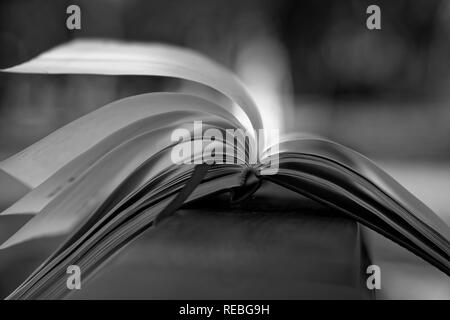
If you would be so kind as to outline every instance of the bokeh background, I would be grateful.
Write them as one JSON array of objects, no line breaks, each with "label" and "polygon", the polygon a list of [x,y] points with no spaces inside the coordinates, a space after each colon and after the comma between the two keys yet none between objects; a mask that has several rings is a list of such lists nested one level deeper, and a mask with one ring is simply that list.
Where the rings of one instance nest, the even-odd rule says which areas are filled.
[{"label": "bokeh background", "polygon": [[[349,1],[315,0],[229,0],[225,1],[205,0],[149,1],[127,0],[1,0],[0,5],[0,67],[4,68],[25,61],[58,44],[82,37],[164,42],[192,48],[205,54],[236,72],[248,86],[258,103],[281,106],[286,117],[285,129],[305,131],[321,135],[346,145],[372,158],[427,204],[450,225],[449,191],[450,187],[450,2],[443,0]],[[189,83],[155,77],[64,76],[20,75],[0,73],[0,161],[20,150],[65,124],[103,105],[123,97],[151,91],[189,89]],[[385,297],[450,297],[450,285],[436,271],[386,240],[369,233],[376,261],[387,266],[391,290]],[[374,3],[381,7],[382,29],[373,31],[366,29],[366,7]],[[81,6],[81,30],[68,30],[65,25],[66,9],[71,3]],[[16,196],[16,190],[0,182],[2,202],[6,203]],[[395,283],[403,280],[401,287]]]}]

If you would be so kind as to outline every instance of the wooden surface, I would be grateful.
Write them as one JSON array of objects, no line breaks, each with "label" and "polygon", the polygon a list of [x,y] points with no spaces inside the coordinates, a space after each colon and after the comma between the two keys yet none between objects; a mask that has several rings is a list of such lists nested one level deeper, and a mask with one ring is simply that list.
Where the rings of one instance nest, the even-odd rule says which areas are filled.
[{"label": "wooden surface", "polygon": [[190,205],[156,227],[147,231],[140,238],[117,255],[81,289],[68,297],[75,299],[115,298],[158,299],[276,299],[321,298],[351,299],[368,298],[372,295],[365,286],[365,278],[361,273],[369,263],[364,251],[364,245],[358,224],[309,200],[275,185],[265,187],[251,199],[239,205],[230,205],[226,196],[213,198]]}]

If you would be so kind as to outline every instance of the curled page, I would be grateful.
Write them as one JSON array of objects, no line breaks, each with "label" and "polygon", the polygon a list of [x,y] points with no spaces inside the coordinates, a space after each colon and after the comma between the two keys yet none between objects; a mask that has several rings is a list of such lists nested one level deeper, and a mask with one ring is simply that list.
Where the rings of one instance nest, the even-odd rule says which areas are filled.
[{"label": "curled page", "polygon": [[[143,133],[192,121],[197,118],[204,119],[207,113],[228,121],[230,127],[239,125],[238,120],[230,113],[213,103],[198,97],[179,93],[149,93],[119,100],[105,106],[65,126],[0,164],[0,168],[35,188],[26,195],[0,214],[37,213],[42,209],[69,185],[73,184],[75,176],[77,177],[105,154],[125,141],[132,139]],[[152,148],[157,150],[159,142],[170,143],[170,132],[159,141],[152,138]]]},{"label": "curled page", "polygon": [[[234,74],[207,58],[193,51],[168,45],[156,44],[129,43],[116,41],[96,40],[76,40],[66,44],[62,45],[42,54],[28,62],[5,70],[6,72],[25,73],[70,74],[134,75],[157,76],[173,77],[197,82],[214,89],[228,97],[234,104],[233,109],[228,111],[238,118],[244,128],[248,130],[250,134],[254,134],[254,130],[263,128],[261,117],[257,107],[241,82]],[[78,150],[76,154],[72,152],[66,152],[62,155],[57,152],[58,146],[54,148],[48,145],[44,153],[36,147],[31,146],[19,154],[0,163],[0,168],[32,188],[36,187],[43,182],[53,173],[85,150]],[[49,158],[55,167],[51,170],[49,164],[43,169],[36,167],[37,163],[45,163]],[[78,131],[76,125],[72,125],[72,129]],[[30,173],[32,167],[36,172]]]}]

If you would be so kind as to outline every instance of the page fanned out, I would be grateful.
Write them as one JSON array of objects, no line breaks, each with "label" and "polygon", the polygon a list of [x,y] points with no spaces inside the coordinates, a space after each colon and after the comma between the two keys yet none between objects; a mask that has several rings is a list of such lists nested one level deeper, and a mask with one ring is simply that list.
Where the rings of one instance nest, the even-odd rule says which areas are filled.
[{"label": "page fanned out", "polygon": [[[207,58],[190,50],[162,44],[146,44],[92,40],[75,40],[44,53],[28,62],[5,70],[6,72],[25,73],[66,74],[136,75],[173,77],[201,83],[220,92],[229,98],[234,104],[233,110],[227,110],[237,117],[244,127],[253,135],[255,129],[262,128],[262,121],[258,109],[242,83],[229,71]],[[33,166],[37,157],[43,162],[43,156],[53,160],[56,153],[39,154],[39,152],[26,149],[20,156],[14,156],[0,163],[0,168],[32,188],[36,187],[48,178],[47,174],[35,175],[31,178],[28,173],[24,171]],[[65,159],[66,163],[72,159]]]}]

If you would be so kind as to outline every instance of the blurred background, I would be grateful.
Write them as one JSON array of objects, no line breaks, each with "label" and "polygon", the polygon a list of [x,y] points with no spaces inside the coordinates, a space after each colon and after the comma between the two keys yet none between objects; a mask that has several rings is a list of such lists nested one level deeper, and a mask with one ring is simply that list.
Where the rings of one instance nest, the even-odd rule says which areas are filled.
[{"label": "blurred background", "polygon": [[[22,62],[58,44],[80,37],[97,37],[141,41],[157,41],[194,48],[238,73],[253,92],[256,101],[271,105],[281,105],[289,116],[287,127],[319,134],[350,146],[370,157],[445,160],[450,156],[450,110],[448,103],[450,76],[450,2],[438,0],[422,0],[376,1],[381,8],[382,30],[369,31],[366,27],[366,7],[373,2],[364,0],[332,1],[258,0],[236,1],[189,0],[165,1],[110,0],[81,1],[40,0],[3,0],[0,4],[0,65],[4,67]],[[46,77],[0,74],[0,102],[1,136],[0,147],[3,157],[26,146],[64,124],[102,105],[122,97],[144,92],[172,89],[180,84],[168,79],[142,77],[62,76]],[[69,30],[65,27],[66,9],[69,4],[79,4],[82,14],[82,30]]]},{"label": "blurred background", "polygon": [[[224,1],[206,0],[149,1],[127,0],[1,0],[0,5],[0,67],[4,68],[25,61],[54,46],[72,39],[85,37],[121,39],[131,41],[155,41],[189,47],[201,52],[236,72],[248,86],[256,101],[270,110],[271,106],[281,106],[286,120],[284,129],[305,131],[321,135],[346,145],[373,159],[402,183],[450,224],[448,193],[450,189],[450,40],[450,2],[443,0],[399,0],[395,1],[269,0]],[[24,148],[65,124],[103,105],[123,97],[152,91],[190,89],[191,84],[156,77],[60,76],[20,75],[0,73],[0,161]],[[405,275],[410,285],[393,291],[390,297],[407,297],[422,292],[424,297],[450,297],[450,286],[432,270],[394,245],[371,235],[378,261],[395,262],[397,269],[390,267],[392,279],[399,279],[397,273]],[[366,9],[371,3],[381,7],[381,30],[367,30],[366,25]],[[67,30],[66,25],[66,9],[72,3],[81,7],[81,30]],[[0,184],[3,199],[14,196],[15,190]],[[414,281],[419,281],[424,291],[414,290]]]}]

